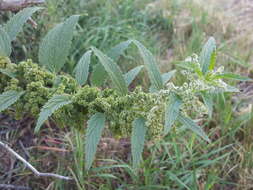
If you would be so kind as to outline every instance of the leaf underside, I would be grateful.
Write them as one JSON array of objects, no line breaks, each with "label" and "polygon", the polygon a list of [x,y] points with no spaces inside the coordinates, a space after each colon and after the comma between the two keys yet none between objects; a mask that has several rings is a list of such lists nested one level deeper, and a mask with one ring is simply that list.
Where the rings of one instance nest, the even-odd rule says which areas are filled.
[{"label": "leaf underside", "polygon": [[131,145],[132,156],[133,162],[133,166],[134,168],[138,168],[140,164],[142,158],[142,154],[144,147],[145,142],[145,138],[147,130],[145,123],[145,119],[143,118],[137,118],[139,119],[135,119],[132,124],[132,128]]},{"label": "leaf underside", "polygon": [[4,111],[6,109],[16,102],[25,92],[23,91],[19,92],[15,91],[10,90],[12,91],[7,91],[1,94],[0,97],[0,112]]},{"label": "leaf underside", "polygon": [[71,101],[71,96],[67,95],[54,95],[43,107],[39,115],[35,129],[35,133],[37,133],[40,129],[40,128],[45,121],[56,111],[65,105],[69,104],[73,101]]},{"label": "leaf underside", "polygon": [[183,114],[179,114],[178,117],[179,122],[184,125],[187,129],[189,129],[201,137],[208,142],[211,142],[207,135],[205,133],[200,126],[199,126],[191,119],[182,115]]},{"label": "leaf underside", "polygon": [[164,134],[166,135],[170,130],[172,126],[177,119],[179,112],[181,104],[182,106],[182,102],[176,95],[172,95],[171,94],[170,99],[166,107],[165,112],[165,121]]},{"label": "leaf underside", "polygon": [[28,7],[30,8],[26,8],[19,12],[11,18],[10,19],[6,24],[5,27],[5,29],[9,36],[11,41],[15,39],[18,34],[22,29],[23,26],[32,15],[32,14],[41,9],[43,8],[41,7]]},{"label": "leaf underside", "polygon": [[91,55],[91,51],[87,51],[81,58],[76,66],[74,70],[75,76],[76,81],[77,79],[78,84],[82,86],[83,85],[85,84],[88,78],[89,72],[90,59]]},{"label": "leaf underside", "polygon": [[4,56],[9,57],[11,53],[11,41],[6,31],[0,26],[0,56]]},{"label": "leaf underside", "polygon": [[126,83],[123,75],[122,72],[119,67],[111,58],[107,56],[99,50],[97,48],[93,47],[92,48],[92,49],[94,53],[98,58],[100,61],[100,62],[104,67],[112,81],[116,89],[122,94],[127,94],[128,90],[127,85]]},{"label": "leaf underside", "polygon": [[71,45],[71,41],[73,37],[73,32],[78,21],[79,17],[78,15],[74,15],[70,17],[63,23],[61,23],[56,26],[50,31],[49,32],[42,41],[39,48],[39,60],[40,64],[44,66],[49,70],[53,72],[59,72],[60,70],[64,65],[66,61]]},{"label": "leaf underside", "polygon": [[96,113],[89,119],[86,133],[85,146],[85,167],[88,171],[92,165],[93,160],[94,160],[97,148],[97,146],[101,138],[103,130],[105,126],[105,115],[102,113]]}]

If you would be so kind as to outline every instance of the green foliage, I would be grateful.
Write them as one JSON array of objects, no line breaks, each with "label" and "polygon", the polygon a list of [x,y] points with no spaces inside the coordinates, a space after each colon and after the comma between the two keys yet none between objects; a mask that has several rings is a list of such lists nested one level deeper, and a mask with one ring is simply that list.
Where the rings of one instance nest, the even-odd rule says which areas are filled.
[{"label": "green foliage", "polygon": [[8,70],[9,69],[0,69],[0,72],[5,75],[11,78],[15,78],[16,75]]},{"label": "green foliage", "polygon": [[93,71],[91,77],[91,81],[92,85],[97,86],[102,86],[102,85],[107,77],[108,77],[108,75],[102,64],[99,63],[97,64],[93,67]]},{"label": "green foliage", "polygon": [[7,33],[0,25],[0,56],[8,56],[6,57],[10,56],[11,52],[11,41],[8,34]]},{"label": "green foliage", "polygon": [[16,102],[25,92],[23,91],[19,92],[10,90],[11,91],[7,91],[0,95],[0,112],[4,111],[6,109]]},{"label": "green foliage", "polygon": [[208,114],[210,118],[212,117],[213,109],[213,103],[214,105],[213,98],[213,94],[207,92],[203,92],[202,94],[201,92],[201,95],[205,104],[208,109]]},{"label": "green foliage", "polygon": [[129,46],[130,45],[132,41],[131,40],[127,40],[127,41],[122,42],[118,44],[111,49],[109,51],[108,56],[114,60],[117,61],[119,58]]},{"label": "green foliage", "polygon": [[178,117],[179,122],[183,125],[188,129],[192,131],[201,137],[205,140],[210,143],[211,142],[210,140],[201,127],[197,125],[196,124],[194,121],[189,118],[184,116],[181,114],[179,114]]},{"label": "green foliage", "polygon": [[26,8],[19,12],[15,15],[6,23],[5,27],[4,27],[6,32],[7,32],[9,36],[11,41],[15,39],[17,35],[22,29],[23,26],[32,15],[32,14],[41,9],[43,9],[40,7],[28,7],[30,8]]},{"label": "green foliage", "polygon": [[175,75],[176,71],[177,70],[172,70],[172,71],[162,74],[163,85],[164,85]]},{"label": "green foliage", "polygon": [[252,81],[252,79],[248,77],[242,76],[232,73],[223,73],[218,75],[217,74],[217,78],[226,79],[234,80],[243,81]]},{"label": "green foliage", "polygon": [[109,75],[115,87],[119,92],[123,94],[127,94],[128,88],[127,90],[127,85],[126,83],[123,75],[122,72],[116,63],[110,58],[104,54],[99,50],[94,47],[92,49],[94,53],[99,59],[101,64],[102,64]]},{"label": "green foliage", "polygon": [[44,66],[49,70],[55,72],[59,72],[62,67],[63,67],[65,63],[71,47],[71,41],[73,37],[75,27],[78,21],[79,17],[78,15],[75,15],[70,17],[63,23],[59,24],[50,31],[43,40],[40,46],[39,53],[39,60],[40,64]]},{"label": "green foliage", "polygon": [[152,84],[156,90],[161,90],[163,88],[163,84],[162,77],[159,70],[158,66],[154,57],[149,50],[148,50],[139,42],[135,40],[133,40],[133,43],[137,46],[144,61],[144,64],[146,68],[148,71],[149,77]]},{"label": "green foliage", "polygon": [[[50,133],[50,136],[58,138],[64,135],[64,139],[59,146],[68,149],[70,153],[59,154],[54,151],[35,151],[37,155],[46,153],[47,160],[52,155],[54,160],[59,155],[58,164],[51,164],[50,172],[57,168],[55,172],[70,176],[69,171],[75,180],[67,182],[60,180],[52,181],[51,188],[56,189],[148,189],[209,189],[246,188],[251,185],[247,179],[248,171],[252,164],[251,135],[250,119],[252,114],[248,113],[238,116],[239,106],[231,101],[231,94],[222,91],[237,90],[219,81],[233,79],[247,81],[246,77],[232,76],[215,69],[216,55],[220,52],[214,51],[211,56],[210,64],[207,72],[203,75],[198,59],[184,62],[183,70],[190,71],[179,74],[182,68],[177,68],[177,74],[172,83],[166,80],[166,73],[162,74],[163,90],[155,90],[147,94],[148,84],[146,75],[142,75],[131,85],[131,89],[126,96],[122,96],[113,90],[108,89],[108,75],[101,64],[92,59],[90,66],[91,76],[91,84],[97,87],[75,85],[74,79],[65,74],[61,75],[50,74],[43,77],[46,72],[41,68],[35,69],[36,64],[8,64],[6,68],[3,63],[4,58],[0,57],[0,93],[5,92],[11,89],[27,91],[10,108],[9,114],[18,113],[20,119],[22,115],[37,118],[42,107],[55,94],[68,93],[72,98],[73,102],[57,110],[51,116],[58,126],[78,127],[75,129],[65,129],[59,133]],[[15,40],[11,59],[17,63],[25,57],[31,57],[36,61],[38,40],[56,22],[60,21],[63,16],[81,13],[76,11],[81,10],[82,16],[79,21],[78,31],[75,35],[70,55],[63,70],[72,73],[74,67],[80,58],[88,49],[90,45],[97,47],[116,62],[121,54],[119,49],[114,50],[115,60],[108,49],[123,40],[134,38],[144,43],[146,47],[152,48],[151,52],[158,51],[164,53],[168,48],[173,49],[172,60],[181,59],[186,55],[190,55],[194,52],[199,52],[204,36],[212,34],[214,30],[220,41],[224,40],[217,29],[211,20],[201,21],[206,16],[194,18],[188,13],[196,8],[182,9],[183,15],[178,14],[177,10],[170,8],[164,12],[156,5],[164,1],[156,1],[153,8],[158,10],[158,16],[152,10],[151,19],[140,6],[150,1],[118,0],[114,1],[100,0],[75,0],[71,1],[57,0],[47,0],[48,10],[44,11],[41,17],[34,18],[39,27],[33,31],[28,23],[23,36]],[[111,156],[103,152],[98,153],[99,158],[115,158],[118,160],[99,160],[94,168],[88,173],[84,170],[84,132],[86,128],[85,122],[98,111],[105,113],[107,120],[107,130],[105,136],[109,133],[117,137],[129,136],[133,127],[128,127],[135,118],[142,116],[146,119],[146,139],[149,144],[144,160],[137,176],[127,164],[114,165],[121,162],[121,149]],[[173,101],[168,91],[178,94],[182,102],[179,110],[183,115],[204,126],[203,130],[210,132],[208,136],[213,140],[208,144],[187,131],[185,127],[180,127],[181,123],[177,120],[167,135],[163,137],[166,124],[166,104]],[[126,72],[134,68],[133,64],[140,63],[135,49],[128,49],[117,63],[123,72],[126,80]],[[233,55],[231,45],[227,44],[218,50],[223,52],[218,58],[222,66],[226,62],[225,70],[232,70],[241,54]],[[160,28],[164,26],[164,22],[173,23],[173,32],[168,28],[161,32]],[[174,0],[161,8],[171,6],[178,8],[182,2]],[[32,163],[39,169],[44,170],[43,162],[36,162]],[[36,189],[40,180],[29,183],[29,187]],[[142,89],[134,86],[144,81]],[[171,65],[162,65],[161,69],[168,69]],[[249,59],[248,56],[246,61],[242,63],[244,68]],[[162,131],[162,140],[157,134]],[[230,37],[226,30],[226,41]],[[246,176],[245,180],[241,180],[239,176]],[[68,142],[72,137],[75,142]],[[193,19],[194,25],[192,29],[191,23]],[[176,38],[182,33],[181,39]],[[12,132],[10,138],[15,138]],[[124,152],[124,162],[127,153]],[[30,153],[33,159],[33,150]],[[191,86],[198,85],[196,89]],[[156,34],[161,35],[157,39]],[[228,77],[220,77],[226,74]],[[231,143],[231,146],[223,146]],[[237,53],[242,53],[242,49]]]},{"label": "green foliage", "polygon": [[140,66],[138,66],[134,68],[127,72],[124,76],[127,86],[129,86],[139,73],[143,67],[142,65]]},{"label": "green foliage", "polygon": [[[215,53],[216,49],[216,43],[214,38],[212,37],[210,37],[204,46],[200,54],[200,64],[202,68],[202,72],[205,74],[208,70],[209,69],[210,69],[214,68],[214,64],[215,64],[214,60],[212,58],[213,53]],[[214,61],[211,61],[212,60]]]},{"label": "green foliage", "polygon": [[103,129],[104,129],[105,125],[105,115],[102,113],[96,113],[89,119],[86,133],[85,146],[85,167],[88,171],[89,170],[95,157],[96,149],[97,151],[97,146],[101,138]]},{"label": "green foliage", "polygon": [[77,64],[74,70],[75,76],[75,78],[79,85],[81,85],[81,86],[85,84],[88,78],[89,73],[90,59],[91,55],[91,51],[87,51],[82,57]]},{"label": "green foliage", "polygon": [[55,95],[45,104],[41,110],[41,112],[38,119],[35,129],[35,133],[37,133],[40,129],[40,128],[45,121],[56,111],[65,105],[69,104],[73,101],[71,101],[71,97],[68,95]]},{"label": "green foliage", "polygon": [[[66,62],[74,30],[80,16],[72,16],[64,22],[58,25],[49,32],[42,42],[39,53],[40,64],[50,71],[45,70],[30,60],[22,62],[17,65],[11,63],[4,58],[0,57],[1,81],[1,92],[20,92],[25,93],[20,99],[18,95],[12,97],[9,104],[5,105],[4,109],[11,105],[16,111],[16,115],[29,114],[34,117],[39,116],[34,132],[38,132],[43,123],[51,117],[61,126],[73,126],[81,129],[83,123],[88,120],[88,125],[86,133],[85,150],[86,169],[90,168],[95,157],[96,150],[105,125],[105,117],[108,121],[108,127],[114,135],[129,136],[131,133],[133,163],[134,167],[139,167],[145,139],[158,140],[170,131],[171,126],[181,124],[209,142],[209,138],[201,127],[196,124],[192,119],[203,119],[207,113],[211,116],[212,108],[211,99],[205,95],[209,93],[222,93],[236,90],[221,80],[229,75],[223,75],[223,67],[214,70],[216,53],[215,40],[211,37],[202,50],[200,58],[195,54],[188,58],[181,64],[185,70],[181,71],[186,79],[182,85],[178,86],[168,80],[175,74],[175,70],[162,74],[160,72],[154,56],[139,41],[129,40],[116,45],[107,55],[94,47],[90,48],[97,57],[114,84],[115,90],[109,88],[101,89],[87,85],[83,86],[86,82],[89,74],[89,68],[91,57],[91,51],[86,52],[79,61],[74,70],[76,80],[67,74],[57,75]],[[131,42],[136,46],[140,53],[149,76],[153,92],[146,92],[140,87],[136,87],[132,92],[128,91],[128,86],[135,78],[143,67],[142,65],[131,70],[124,75],[120,68],[115,62],[129,46]],[[101,75],[101,68],[98,73],[95,75]],[[231,78],[240,79],[234,75]],[[99,83],[100,79],[94,78]],[[200,93],[203,96],[201,100]]]},{"label": "green foliage", "polygon": [[165,115],[165,121],[164,130],[164,134],[167,134],[170,130],[172,126],[177,119],[178,115],[180,111],[180,107],[182,103],[182,101],[176,96],[178,95],[172,94],[167,105],[166,104]]},{"label": "green foliage", "polygon": [[133,128],[131,138],[131,149],[132,153],[133,165],[134,168],[138,168],[141,162],[142,154],[144,148],[145,142],[145,138],[147,130],[146,126],[145,125],[145,119],[143,118],[138,118],[133,121],[132,126]]}]

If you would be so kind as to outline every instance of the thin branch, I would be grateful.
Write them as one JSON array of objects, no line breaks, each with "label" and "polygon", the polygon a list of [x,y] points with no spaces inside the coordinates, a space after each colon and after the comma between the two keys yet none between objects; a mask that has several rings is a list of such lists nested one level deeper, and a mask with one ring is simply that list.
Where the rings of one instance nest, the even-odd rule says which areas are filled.
[{"label": "thin branch", "polygon": [[26,165],[36,176],[43,177],[52,177],[64,180],[72,180],[72,178],[52,173],[42,173],[40,172],[36,169],[29,163],[23,158],[12,149],[6,144],[0,141],[0,146],[4,147],[5,149],[18,159]]},{"label": "thin branch", "polygon": [[22,190],[31,190],[31,188],[22,186],[11,185],[7,184],[0,184],[0,189],[7,189]]},{"label": "thin branch", "polygon": [[3,11],[17,11],[22,9],[26,7],[40,4],[44,4],[45,2],[45,0],[0,0],[0,10]]}]

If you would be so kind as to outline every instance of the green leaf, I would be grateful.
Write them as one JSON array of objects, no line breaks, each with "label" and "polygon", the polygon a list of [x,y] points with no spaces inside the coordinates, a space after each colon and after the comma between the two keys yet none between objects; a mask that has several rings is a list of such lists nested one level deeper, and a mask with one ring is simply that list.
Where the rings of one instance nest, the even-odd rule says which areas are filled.
[{"label": "green leaf", "polygon": [[135,119],[132,124],[133,128],[132,127],[131,143],[131,147],[133,162],[133,166],[134,168],[138,168],[140,164],[142,156],[142,154],[144,147],[145,141],[145,137],[147,130],[145,123],[145,119],[143,118],[137,118],[139,119]]},{"label": "green leaf", "polygon": [[210,71],[214,70],[216,62],[217,55],[217,51],[216,50],[214,51],[213,52],[211,56],[210,64],[208,70]]},{"label": "green leaf", "polygon": [[184,126],[192,131],[201,137],[205,140],[210,143],[211,142],[207,135],[205,133],[200,126],[199,126],[191,119],[182,115],[183,114],[179,114],[178,117],[179,122],[184,125]]},{"label": "green leaf", "polygon": [[163,85],[164,85],[175,75],[176,71],[177,70],[172,70],[172,71],[162,74]]},{"label": "green leaf", "polygon": [[155,89],[159,90],[163,88],[163,82],[161,74],[157,65],[156,62],[155,58],[150,51],[145,48],[141,43],[135,40],[133,40],[133,43],[137,46],[142,57],[144,61],[144,64],[146,68],[148,71],[149,77],[151,81],[152,85]]},{"label": "green leaf", "polygon": [[236,80],[243,81],[252,81],[252,79],[248,77],[242,76],[232,73],[224,73],[222,74],[216,75],[217,78],[228,79]]},{"label": "green leaf", "polygon": [[[205,74],[208,70],[210,68],[211,60],[213,52],[216,51],[216,43],[214,38],[212,37],[210,37],[204,46],[200,54],[200,57],[199,61],[202,68],[202,72]],[[211,66],[212,68],[213,66],[213,65]],[[212,64],[214,64],[213,62]]]},{"label": "green leaf", "polygon": [[180,67],[186,69],[190,71],[194,71],[197,75],[198,73],[198,76],[202,76],[203,75],[201,70],[198,65],[194,62],[188,61],[183,61],[179,62],[173,63]]},{"label": "green leaf", "polygon": [[5,26],[5,29],[9,36],[11,41],[15,39],[18,34],[22,29],[23,26],[32,15],[35,12],[43,8],[41,7],[28,7],[30,8],[26,8],[19,12],[11,18],[9,20]]},{"label": "green leaf", "polygon": [[105,115],[102,113],[96,113],[90,118],[88,122],[88,126],[86,134],[85,145],[85,167],[88,171],[92,165],[92,163],[94,159],[97,148],[97,146],[101,138],[103,129],[104,129],[105,125]]},{"label": "green leaf", "polygon": [[235,87],[230,85],[226,85],[226,87],[224,91],[225,92],[233,92],[236,93],[241,91],[239,89]]},{"label": "green leaf", "polygon": [[124,77],[127,84],[127,86],[129,86],[139,73],[143,67],[143,65],[139,66],[138,66],[132,69],[125,74]]},{"label": "green leaf", "polygon": [[102,64],[109,75],[116,89],[122,94],[127,94],[128,90],[127,85],[126,83],[123,75],[122,72],[117,64],[110,58],[101,52],[101,51],[94,47],[91,48],[100,61],[101,65]]},{"label": "green leaf", "polygon": [[89,72],[90,59],[91,55],[91,51],[87,51],[81,58],[76,66],[74,70],[75,76],[75,78],[79,84],[80,86],[81,84],[81,86],[85,84],[88,78]]},{"label": "green leaf", "polygon": [[50,31],[49,32],[42,41],[40,45],[39,52],[39,60],[40,64],[44,66],[51,71],[55,72],[59,72],[60,70],[64,65],[70,49],[73,36],[73,32],[78,21],[79,17],[78,15],[75,15],[70,17],[63,23],[59,24]]},{"label": "green leaf", "polygon": [[151,93],[156,93],[160,91],[158,90],[154,87],[154,86],[150,86],[149,89],[150,94]]},{"label": "green leaf", "polygon": [[180,106],[182,105],[182,101],[177,97],[178,96],[174,94],[170,96],[170,99],[167,105],[166,104],[165,115],[165,122],[164,133],[166,136],[170,130],[175,121],[176,121],[179,114]]},{"label": "green leaf", "polygon": [[91,82],[93,86],[100,86],[104,83],[108,76],[108,75],[103,65],[99,63],[95,65],[93,69],[93,71],[91,77]]},{"label": "green leaf", "polygon": [[9,76],[11,78],[15,78],[16,77],[15,73],[14,73],[11,71],[7,69],[0,69],[0,72],[5,75]]},{"label": "green leaf", "polygon": [[192,71],[194,71],[194,67],[196,66],[193,66],[197,63],[186,61],[178,61],[173,63],[175,64],[175,65],[182,68]]},{"label": "green leaf", "polygon": [[19,92],[10,90],[11,91],[7,91],[1,94],[0,97],[0,112],[4,111],[6,109],[17,101],[25,92],[23,91]]},{"label": "green leaf", "polygon": [[[108,77],[108,75],[103,66],[104,65],[98,64],[96,64],[93,69],[93,71],[91,77],[91,81],[92,85],[96,86],[100,86],[105,82]],[[111,49],[109,51],[107,55],[115,61],[117,61],[119,58],[124,52],[128,47],[131,42],[131,40],[127,40],[129,41],[122,42],[118,44]]]},{"label": "green leaf", "polygon": [[109,51],[108,56],[114,60],[115,61],[117,61],[119,59],[120,55],[122,55],[127,48],[128,48],[132,41],[130,40],[126,40],[128,41],[122,42],[120,43],[115,46]]},{"label": "green leaf", "polygon": [[41,110],[35,129],[35,133],[37,133],[40,129],[40,128],[45,121],[56,111],[65,105],[69,104],[73,101],[71,101],[71,96],[67,95],[54,95],[43,107]]},{"label": "green leaf", "polygon": [[205,104],[208,109],[208,114],[210,119],[212,117],[213,109],[213,98],[212,94],[211,94],[207,92],[202,92],[201,95]]},{"label": "green leaf", "polygon": [[6,31],[0,26],[0,56],[4,56],[9,57],[11,53],[11,41]]}]

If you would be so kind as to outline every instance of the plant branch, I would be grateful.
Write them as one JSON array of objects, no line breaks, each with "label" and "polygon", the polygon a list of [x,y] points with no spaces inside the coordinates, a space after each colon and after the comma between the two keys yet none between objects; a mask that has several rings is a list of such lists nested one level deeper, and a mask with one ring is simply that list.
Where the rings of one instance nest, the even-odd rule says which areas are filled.
[{"label": "plant branch", "polygon": [[44,4],[45,2],[45,0],[0,0],[0,11],[17,11],[29,6],[41,4]]},{"label": "plant branch", "polygon": [[18,159],[22,162],[36,175],[40,177],[52,177],[64,180],[72,180],[72,178],[52,173],[42,173],[40,172],[36,169],[29,163],[23,158],[12,149],[6,144],[0,141],[0,146],[4,147],[5,149]]},{"label": "plant branch", "polygon": [[31,188],[22,186],[11,185],[7,184],[0,184],[0,189],[7,189],[22,190],[31,190]]}]

